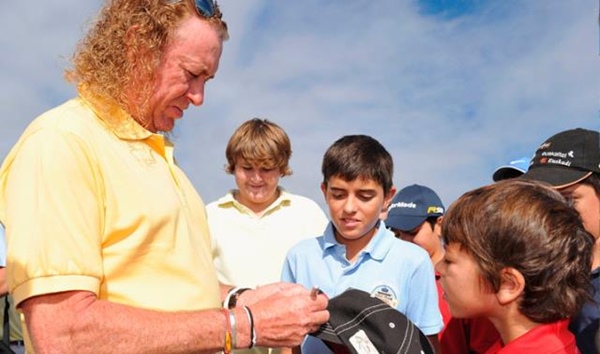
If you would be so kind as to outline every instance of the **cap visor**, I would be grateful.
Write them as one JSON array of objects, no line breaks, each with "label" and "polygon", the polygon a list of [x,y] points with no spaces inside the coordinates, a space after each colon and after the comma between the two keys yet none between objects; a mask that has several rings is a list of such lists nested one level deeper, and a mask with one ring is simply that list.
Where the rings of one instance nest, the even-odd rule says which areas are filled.
[{"label": "cap visor", "polygon": [[492,178],[495,182],[506,179],[515,178],[521,176],[525,172],[521,170],[512,166],[502,166],[495,171]]},{"label": "cap visor", "polygon": [[570,168],[566,168],[555,166],[545,166],[541,167],[532,167],[521,177],[525,179],[541,181],[551,184],[554,188],[563,188],[579,182],[588,177],[593,172]]},{"label": "cap visor", "polygon": [[411,216],[389,215],[388,213],[388,218],[384,221],[386,226],[403,231],[412,231],[418,226],[425,221],[427,217],[423,216]]}]

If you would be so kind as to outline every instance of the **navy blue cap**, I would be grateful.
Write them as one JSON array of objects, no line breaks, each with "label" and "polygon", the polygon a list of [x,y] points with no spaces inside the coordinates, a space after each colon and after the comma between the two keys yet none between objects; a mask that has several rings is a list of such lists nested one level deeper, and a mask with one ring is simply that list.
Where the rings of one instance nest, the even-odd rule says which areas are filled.
[{"label": "navy blue cap", "polygon": [[540,145],[535,154],[528,170],[521,178],[532,180],[538,180],[546,182],[552,185],[556,188],[564,188],[579,182],[585,179],[593,173],[600,174],[600,137],[598,132],[580,128],[568,130],[555,134]]},{"label": "navy blue cap", "polygon": [[393,199],[388,211],[387,217],[385,221],[386,226],[403,231],[410,231],[414,229],[430,217],[438,217],[444,214],[444,207],[438,195],[431,189],[425,186],[415,184],[410,186],[406,187],[399,191]]}]

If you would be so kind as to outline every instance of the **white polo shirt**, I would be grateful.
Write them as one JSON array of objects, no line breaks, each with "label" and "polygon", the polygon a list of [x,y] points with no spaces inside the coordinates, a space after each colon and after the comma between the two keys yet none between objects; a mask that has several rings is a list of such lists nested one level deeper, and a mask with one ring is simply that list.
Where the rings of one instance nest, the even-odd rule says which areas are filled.
[{"label": "white polo shirt", "polygon": [[282,267],[287,251],[296,243],[307,238],[313,238],[323,233],[328,221],[323,211],[313,200],[286,192],[280,186],[281,194],[267,209],[262,215],[258,216],[248,208],[237,201],[233,196],[233,191],[229,191],[224,197],[207,205],[208,222],[212,241],[213,255],[220,283],[248,287],[253,287],[279,281]]}]

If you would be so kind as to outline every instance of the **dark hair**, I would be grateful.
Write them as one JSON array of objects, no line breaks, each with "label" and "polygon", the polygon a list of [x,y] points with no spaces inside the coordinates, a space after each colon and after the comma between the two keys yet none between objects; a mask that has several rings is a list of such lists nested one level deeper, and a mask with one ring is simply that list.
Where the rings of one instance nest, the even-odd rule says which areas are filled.
[{"label": "dark hair", "polygon": [[426,218],[425,222],[431,225],[432,230],[434,230],[438,220],[441,216],[434,216]]},{"label": "dark hair", "polygon": [[525,280],[525,287],[519,303],[520,312],[534,322],[547,323],[570,317],[578,313],[583,304],[591,298],[590,272],[592,261],[593,236],[585,230],[579,214],[557,191],[539,182],[516,179],[509,179],[468,192],[451,205],[442,222],[443,238],[446,245],[454,243],[473,256],[478,264],[483,278],[495,293],[499,291],[501,283],[501,270],[508,267],[514,268],[522,274]]},{"label": "dark hair", "polygon": [[339,177],[347,181],[352,181],[360,178],[375,181],[383,188],[384,193],[388,193],[391,189],[393,185],[393,159],[387,150],[375,139],[369,136],[363,135],[348,135],[337,140],[333,145],[329,147],[324,156],[322,164],[323,183],[327,184],[332,177]]}]

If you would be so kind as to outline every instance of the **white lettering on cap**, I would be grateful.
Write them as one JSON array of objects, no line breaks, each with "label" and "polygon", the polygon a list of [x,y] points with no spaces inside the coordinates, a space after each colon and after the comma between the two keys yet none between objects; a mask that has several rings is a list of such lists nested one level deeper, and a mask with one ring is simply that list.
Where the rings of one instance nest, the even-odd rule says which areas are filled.
[{"label": "white lettering on cap", "polygon": [[548,157],[554,157],[563,158],[567,158],[567,156],[571,156],[572,158],[573,151],[571,151],[568,153],[553,151],[546,151],[541,154],[541,156]]},{"label": "white lettering on cap", "polygon": [[404,202],[398,202],[390,205],[389,209],[396,208],[410,208],[414,209],[418,207],[417,206],[416,204],[412,202],[408,203]]},{"label": "white lettering on cap", "polygon": [[549,158],[546,163],[553,164],[561,165],[569,167],[571,166],[571,161],[566,161],[561,159],[557,159]]}]

